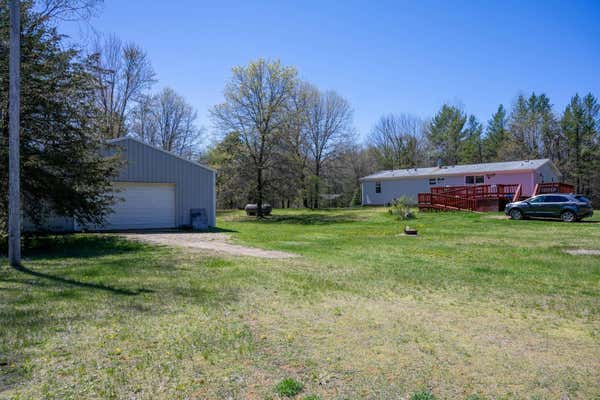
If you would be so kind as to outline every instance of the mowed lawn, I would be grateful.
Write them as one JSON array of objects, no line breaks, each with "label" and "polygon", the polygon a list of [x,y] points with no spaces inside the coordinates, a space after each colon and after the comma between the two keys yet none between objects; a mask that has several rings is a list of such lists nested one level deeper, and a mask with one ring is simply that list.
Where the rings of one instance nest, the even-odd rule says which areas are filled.
[{"label": "mowed lawn", "polygon": [[418,391],[430,391],[439,399],[592,399],[600,397],[600,256],[565,254],[564,249],[600,249],[600,218],[573,224],[544,221],[509,221],[497,214],[423,213],[407,224],[420,230],[418,238],[400,235],[405,223],[396,221],[382,207],[352,210],[276,210],[270,219],[258,222],[236,211],[219,214],[219,227],[240,244],[295,253],[300,257],[279,260],[222,256],[183,249],[132,243],[111,235],[74,235],[31,240],[22,271],[7,268],[5,260],[0,268],[0,398],[97,399],[279,399],[274,386],[284,378],[293,378],[304,385],[298,399],[311,395],[321,399],[404,399]]}]

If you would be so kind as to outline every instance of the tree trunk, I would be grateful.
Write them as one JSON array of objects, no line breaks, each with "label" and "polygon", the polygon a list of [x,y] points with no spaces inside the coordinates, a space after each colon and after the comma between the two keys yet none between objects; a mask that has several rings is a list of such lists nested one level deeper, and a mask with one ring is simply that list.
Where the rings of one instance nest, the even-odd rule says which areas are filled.
[{"label": "tree trunk", "polygon": [[580,163],[581,145],[580,135],[579,131],[579,127],[577,127],[576,138],[576,172],[575,170],[576,176],[576,189],[577,193],[581,193],[581,167]]},{"label": "tree trunk", "polygon": [[263,212],[262,208],[263,200],[263,172],[262,168],[258,168],[257,171],[257,218],[263,218]]},{"label": "tree trunk", "polygon": [[319,207],[319,200],[320,180],[320,164],[321,163],[317,162],[315,168],[315,174],[316,178],[315,185],[315,196],[313,204],[315,206],[312,208],[318,209]]}]

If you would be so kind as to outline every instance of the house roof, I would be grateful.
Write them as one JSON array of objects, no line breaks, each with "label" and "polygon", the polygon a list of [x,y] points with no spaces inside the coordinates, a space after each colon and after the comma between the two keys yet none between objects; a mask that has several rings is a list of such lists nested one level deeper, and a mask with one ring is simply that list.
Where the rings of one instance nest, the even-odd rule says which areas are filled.
[{"label": "house roof", "polygon": [[528,160],[488,163],[459,165],[435,167],[416,168],[380,171],[371,175],[361,178],[360,181],[389,180],[416,177],[428,177],[485,173],[528,171],[536,170],[546,163],[550,163],[551,167],[558,173],[558,171],[550,159],[537,159],[535,160]]},{"label": "house roof", "polygon": [[167,154],[171,156],[192,164],[214,173],[218,172],[214,169],[194,161],[187,159],[176,154],[165,150],[150,144],[144,142],[136,138],[129,136],[125,136],[119,138],[113,139],[106,141],[110,144],[113,144],[127,140],[130,140]]}]

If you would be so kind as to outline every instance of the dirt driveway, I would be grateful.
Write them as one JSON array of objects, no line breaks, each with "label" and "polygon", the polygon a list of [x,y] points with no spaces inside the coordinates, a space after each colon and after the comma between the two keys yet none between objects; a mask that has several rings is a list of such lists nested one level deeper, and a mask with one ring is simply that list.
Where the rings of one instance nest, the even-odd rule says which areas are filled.
[{"label": "dirt driveway", "polygon": [[230,235],[223,233],[214,233],[198,232],[194,233],[174,232],[166,233],[129,233],[121,235],[128,239],[140,241],[149,243],[198,249],[209,251],[217,253],[238,256],[246,256],[268,258],[290,258],[297,257],[297,255],[280,251],[267,250],[239,245],[230,243]]}]

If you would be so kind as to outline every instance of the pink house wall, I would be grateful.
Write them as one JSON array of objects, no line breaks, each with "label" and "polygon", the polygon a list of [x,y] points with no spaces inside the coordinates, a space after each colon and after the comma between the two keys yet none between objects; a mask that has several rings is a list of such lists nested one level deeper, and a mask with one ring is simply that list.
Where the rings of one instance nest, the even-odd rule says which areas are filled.
[{"label": "pink house wall", "polygon": [[527,172],[507,173],[498,173],[489,177],[489,179],[487,174],[484,179],[486,184],[522,184],[522,195],[527,196],[531,196],[533,193],[535,185],[535,175],[533,171],[525,171]]}]

